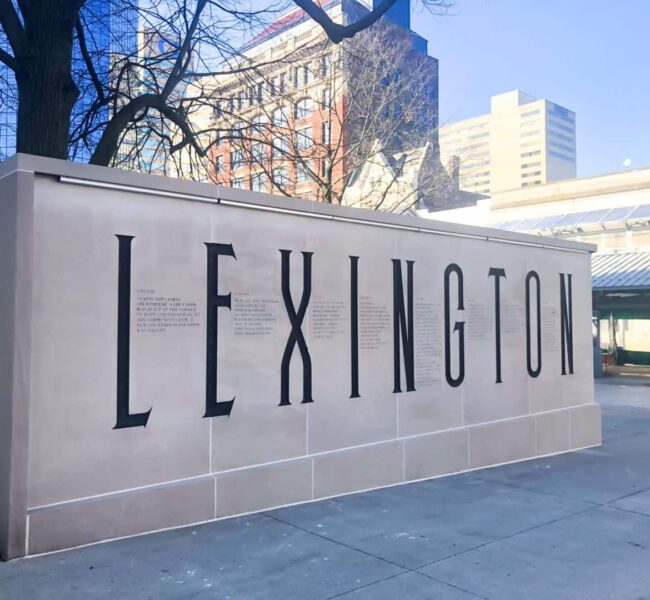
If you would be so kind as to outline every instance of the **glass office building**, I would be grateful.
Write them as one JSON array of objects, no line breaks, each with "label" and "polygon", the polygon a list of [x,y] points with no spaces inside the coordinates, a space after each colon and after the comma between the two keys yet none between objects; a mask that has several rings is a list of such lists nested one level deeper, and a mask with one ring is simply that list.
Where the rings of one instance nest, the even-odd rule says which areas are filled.
[{"label": "glass office building", "polygon": [[[138,51],[138,10],[133,1],[123,2],[119,0],[88,0],[82,10],[82,17],[85,27],[86,44],[100,82],[107,88],[119,69],[121,61],[127,56],[132,56]],[[84,63],[78,43],[75,43],[72,68],[73,77],[80,90],[80,96],[73,112],[71,127],[71,133],[74,138],[82,128],[87,131],[92,130],[85,139],[71,147],[70,158],[74,160],[85,161],[89,159],[92,149],[97,142],[110,115],[110,107],[106,105],[100,107],[96,105],[97,92]],[[12,71],[0,63],[0,161],[15,154],[16,95],[15,84]],[[9,50],[8,45],[4,35],[0,31],[0,47]],[[83,122],[91,114],[90,121]]]}]

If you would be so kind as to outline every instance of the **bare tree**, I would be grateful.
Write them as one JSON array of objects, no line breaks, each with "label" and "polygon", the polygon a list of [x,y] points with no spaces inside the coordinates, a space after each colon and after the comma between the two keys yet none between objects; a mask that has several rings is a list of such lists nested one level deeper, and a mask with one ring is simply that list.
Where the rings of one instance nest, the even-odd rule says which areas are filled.
[{"label": "bare tree", "polygon": [[[174,143],[168,133],[170,126],[184,133],[180,144],[193,146],[197,154],[207,151],[196,142],[197,136],[188,117],[192,111],[182,97],[183,88],[199,76],[225,74],[245,35],[255,30],[287,7],[280,2],[258,9],[244,8],[233,0],[28,0],[0,0],[0,60],[15,76],[17,103],[16,147],[18,151],[64,159],[70,156],[103,165],[111,164],[117,157],[120,145],[139,138],[130,129],[147,127],[157,144],[167,144],[167,150],[174,150]],[[316,1],[294,0],[296,4],[315,20],[333,43],[339,43],[373,24],[394,4],[395,0],[383,0],[378,7],[351,23],[335,23]],[[143,59],[144,46],[141,42],[132,48],[133,31],[128,29],[142,25],[164,34],[170,46],[156,58]],[[104,64],[107,56],[111,56],[110,65]],[[430,0],[435,7],[440,0]]]},{"label": "bare tree", "polygon": [[209,97],[202,115],[194,120],[202,125],[200,139],[212,149],[203,165],[188,156],[186,163],[193,173],[202,171],[215,183],[309,197],[326,202],[359,205],[369,208],[403,212],[434,197],[449,196],[449,180],[438,160],[437,123],[437,62],[415,47],[412,34],[385,22],[337,45],[319,35],[272,65],[260,66],[230,78],[221,87],[219,80],[208,78],[196,83],[189,95],[198,103]]}]

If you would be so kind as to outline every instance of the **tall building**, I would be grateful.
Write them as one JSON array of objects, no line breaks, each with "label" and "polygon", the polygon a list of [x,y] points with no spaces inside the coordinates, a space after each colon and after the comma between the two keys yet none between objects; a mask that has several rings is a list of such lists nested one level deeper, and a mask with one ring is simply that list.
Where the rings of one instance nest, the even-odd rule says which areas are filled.
[{"label": "tall building", "polygon": [[[107,86],[114,71],[121,60],[128,56],[133,56],[138,51],[138,10],[136,2],[123,3],[115,0],[87,0],[82,10],[87,48],[99,80]],[[91,132],[71,149],[71,159],[85,161],[89,159],[93,148],[102,132],[102,127],[95,125],[107,122],[111,108],[107,105],[99,109],[90,123],[84,121],[96,98],[95,85],[88,73],[79,45],[75,43],[72,62],[72,75],[80,90],[80,95],[72,114],[71,123],[71,134],[73,138],[83,129]],[[0,63],[0,161],[13,155],[16,147],[16,128],[17,92],[12,71]],[[9,50],[7,41],[0,29],[0,47]]]},{"label": "tall building", "polygon": [[[403,151],[423,146],[429,137],[437,159],[438,64],[436,59],[427,55],[427,40],[410,30],[410,8],[408,0],[398,0],[381,22],[349,43],[331,44],[320,27],[300,9],[290,11],[264,30],[242,48],[240,61],[228,68],[244,72],[200,80],[187,91],[189,96],[211,89],[209,107],[193,121],[198,130],[215,132],[206,177],[215,183],[260,191],[272,192],[334,203],[340,202],[352,172],[371,157],[381,139],[381,153]],[[348,24],[368,14],[368,8],[356,0],[328,0],[321,5],[335,23]],[[369,47],[360,47],[362,38]]]},{"label": "tall building", "polygon": [[[15,78],[12,70],[7,67],[4,63],[0,63],[0,162],[15,154],[16,115],[15,110],[15,93],[11,92],[15,89]],[[5,37],[0,32],[0,48],[9,52],[9,46]]]},{"label": "tall building", "polygon": [[[82,17],[86,31],[86,43],[97,77],[106,90],[120,77],[120,70],[126,69],[126,64],[138,54],[139,45],[138,28],[138,2],[125,3],[120,0],[87,0],[82,10]],[[95,84],[89,75],[78,43],[74,44],[72,69],[74,78],[80,90],[80,95],[74,108],[71,123],[71,136],[73,140],[82,132],[86,133],[84,138],[72,145],[70,159],[88,162],[114,107],[107,104],[94,111],[93,106],[97,97]]]},{"label": "tall building", "polygon": [[528,187],[558,180],[576,177],[576,122],[575,113],[561,106],[544,99],[539,100],[518,90],[491,97],[491,112],[487,114],[440,127],[440,146],[441,160],[458,174],[460,189],[487,195],[513,189]]}]

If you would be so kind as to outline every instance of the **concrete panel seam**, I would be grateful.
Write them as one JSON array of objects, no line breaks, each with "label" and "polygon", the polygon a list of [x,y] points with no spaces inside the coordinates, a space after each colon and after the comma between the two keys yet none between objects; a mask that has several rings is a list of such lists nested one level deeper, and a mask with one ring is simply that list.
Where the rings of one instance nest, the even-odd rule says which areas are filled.
[{"label": "concrete panel seam", "polygon": [[[551,410],[472,425],[429,432],[396,438],[391,438],[379,441],[322,452],[280,460],[229,469],[213,473],[207,473],[191,477],[120,490],[58,502],[27,508],[30,512],[75,502],[130,493],[153,488],[169,486],[206,478],[212,475],[220,475],[297,461],[348,452],[354,450],[368,448],[400,441],[404,442],[408,440],[443,434],[456,431],[465,431],[469,433],[470,430],[513,421],[533,418],[539,415],[543,415],[572,410],[567,408],[560,408]],[[589,403],[581,406],[590,406]],[[529,460],[530,458],[521,460]]]}]

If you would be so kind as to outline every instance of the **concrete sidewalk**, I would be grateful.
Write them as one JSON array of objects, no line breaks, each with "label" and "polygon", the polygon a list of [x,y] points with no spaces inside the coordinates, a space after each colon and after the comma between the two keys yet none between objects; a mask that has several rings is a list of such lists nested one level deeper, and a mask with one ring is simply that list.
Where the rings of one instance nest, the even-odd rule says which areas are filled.
[{"label": "concrete sidewalk", "polygon": [[597,385],[597,397],[603,406],[604,447],[340,498],[158,534],[154,534],[26,560],[0,564],[0,600],[51,599],[78,600],[107,599],[322,599],[367,600],[473,599],[650,599],[650,387]]}]

